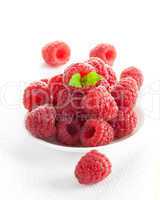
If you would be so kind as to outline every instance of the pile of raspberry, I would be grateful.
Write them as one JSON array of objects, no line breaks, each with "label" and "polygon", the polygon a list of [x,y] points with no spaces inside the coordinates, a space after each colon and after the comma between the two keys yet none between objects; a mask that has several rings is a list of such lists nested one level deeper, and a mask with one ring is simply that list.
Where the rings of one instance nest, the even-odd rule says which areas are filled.
[{"label": "pile of raspberry", "polygon": [[[135,107],[139,91],[143,83],[143,75],[140,69],[133,66],[125,69],[121,72],[120,78],[117,77],[113,67],[117,54],[115,47],[109,44],[99,44],[90,51],[89,55],[89,59],[69,65],[62,74],[59,74],[49,78],[45,78],[31,83],[25,89],[23,97],[23,101],[24,107],[28,110],[25,121],[25,127],[33,136],[52,143],[57,143],[60,145],[64,145],[78,147],[95,147],[109,144],[115,140],[131,135],[137,126],[137,115],[134,109]],[[111,172],[111,163],[105,155],[94,150],[89,152],[80,159],[75,168],[75,175],[80,184],[93,184],[101,181],[107,177]],[[47,65],[53,68],[66,64],[69,61],[71,53],[70,47],[64,41],[55,41],[44,46],[42,50],[42,56]]]},{"label": "pile of raspberry", "polygon": [[[25,88],[23,99],[24,106],[28,111],[25,122],[25,126],[33,136],[41,139],[59,143],[61,145],[75,146],[94,147],[109,144],[115,140],[132,134],[137,124],[137,116],[134,110],[139,91],[143,82],[143,76],[141,71],[135,67],[129,67],[122,71],[119,81],[113,68],[113,64],[117,54],[115,49],[112,45],[106,44],[99,44],[90,51],[90,58],[87,60],[71,64],[65,70],[63,74],[59,74],[49,78],[33,82]],[[61,41],[57,41],[47,44],[42,50],[42,54],[45,61],[52,67],[56,67],[66,63],[70,57],[70,49],[68,45]]]}]

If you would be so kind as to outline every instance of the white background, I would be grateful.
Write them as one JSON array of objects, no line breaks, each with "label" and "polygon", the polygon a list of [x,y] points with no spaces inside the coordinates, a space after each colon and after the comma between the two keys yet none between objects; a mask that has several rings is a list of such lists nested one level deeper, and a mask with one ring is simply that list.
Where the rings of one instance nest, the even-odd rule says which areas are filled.
[{"label": "white background", "polygon": [[[42,1],[26,0],[0,0],[0,199],[7,200],[44,200],[57,199],[61,200],[76,199],[87,199],[100,200],[107,199],[130,200],[135,199],[139,200],[143,199],[148,200],[156,199],[159,177],[159,146],[160,132],[159,134],[160,104],[159,94],[160,92],[160,85],[158,81],[160,77],[160,33],[159,24],[160,14],[159,10],[160,6],[158,0],[133,0],[135,1],[125,0],[118,1],[114,0],[101,0],[97,1],[81,0],[46,0]],[[81,155],[68,153],[60,153],[29,139],[26,134],[23,123],[25,112],[21,103],[22,99],[23,89],[27,82],[51,76],[62,71],[65,66],[57,69],[49,69],[45,67],[42,60],[40,51],[42,46],[46,43],[58,39],[64,40],[71,46],[72,52],[71,62],[84,60],[88,58],[88,52],[95,45],[100,42],[108,42],[114,45],[117,49],[118,55],[114,68],[118,73],[124,68],[131,65],[137,65],[144,72],[145,80],[144,86],[141,92],[140,104],[144,111],[145,115],[145,122],[139,131],[141,137],[130,145],[123,145],[117,148],[110,148],[106,154],[112,160],[113,166],[113,173],[107,180],[94,186],[85,187],[78,184],[74,178],[73,172],[75,163],[77,162]]]}]

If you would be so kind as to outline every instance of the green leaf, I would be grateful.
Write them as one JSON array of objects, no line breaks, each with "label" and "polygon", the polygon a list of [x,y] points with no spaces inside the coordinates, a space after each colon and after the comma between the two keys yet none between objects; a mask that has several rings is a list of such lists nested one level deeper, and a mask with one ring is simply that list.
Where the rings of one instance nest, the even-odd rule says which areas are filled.
[{"label": "green leaf", "polygon": [[102,76],[101,76],[96,72],[91,72],[89,73],[85,76],[82,78],[81,82],[83,87],[92,86],[96,85],[97,82],[103,79]]},{"label": "green leaf", "polygon": [[75,87],[82,88],[81,81],[81,77],[80,73],[76,73],[74,74],[73,74],[69,82],[69,85]]}]

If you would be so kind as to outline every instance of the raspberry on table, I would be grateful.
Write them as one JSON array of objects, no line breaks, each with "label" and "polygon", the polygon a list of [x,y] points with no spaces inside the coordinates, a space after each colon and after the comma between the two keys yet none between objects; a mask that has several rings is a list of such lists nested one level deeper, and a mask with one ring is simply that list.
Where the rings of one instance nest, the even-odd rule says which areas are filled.
[{"label": "raspberry on table", "polygon": [[74,146],[79,144],[80,142],[80,125],[77,121],[71,120],[67,121],[69,120],[65,120],[63,121],[59,121],[57,124],[57,140],[61,143],[65,145],[67,145]]},{"label": "raspberry on table", "polygon": [[93,150],[89,152],[81,158],[76,166],[75,171],[75,175],[78,180],[80,184],[87,184],[85,185],[93,184],[97,183],[105,179],[111,172],[112,165],[108,158],[103,154],[95,150]]},{"label": "raspberry on table", "polygon": [[89,91],[88,94],[83,97],[82,102],[81,101],[82,106],[86,112],[86,113],[90,114],[92,118],[97,118],[101,119],[108,120],[115,118],[117,116],[118,108],[116,103],[114,99],[111,95],[107,90],[106,88],[102,86],[99,86]]},{"label": "raspberry on table", "polygon": [[99,44],[93,48],[90,52],[90,57],[97,57],[101,59],[107,64],[108,64],[112,66],[117,56],[116,49],[111,45],[106,43],[103,43]]},{"label": "raspberry on table", "polygon": [[70,48],[65,42],[61,41],[57,41],[49,43],[43,47],[42,52],[42,56],[44,60],[48,65],[52,67],[56,67],[64,64],[68,62],[67,61],[70,59],[70,55],[71,53]]},{"label": "raspberry on table", "polygon": [[115,138],[115,139],[130,135],[136,127],[137,123],[137,116],[135,112],[131,110],[132,111],[127,112],[123,111],[119,111],[117,117],[111,121],[110,122],[110,123],[114,130]]},{"label": "raspberry on table", "polygon": [[29,85],[24,91],[23,97],[23,101],[24,107],[30,111],[35,108],[41,105],[48,104],[50,103],[50,93],[48,87],[48,85],[44,82],[40,81],[38,82],[34,82]]},{"label": "raspberry on table", "polygon": [[137,83],[139,90],[141,86],[142,86],[144,78],[142,72],[141,73],[140,69],[137,68],[132,66],[133,67],[129,67],[122,71],[120,78],[121,76],[121,80],[123,78],[130,77],[134,79]]},{"label": "raspberry on table", "polygon": [[136,102],[138,94],[138,89],[136,81],[130,77],[128,77],[120,80],[112,89],[111,94],[114,98],[120,110],[131,110],[134,106]]},{"label": "raspberry on table", "polygon": [[56,112],[54,107],[52,106],[46,105],[42,105],[44,106],[39,106],[39,107],[35,109],[30,112],[28,112],[25,122],[26,129],[34,136],[38,138],[45,139],[54,138],[56,133],[55,121],[56,117]]},{"label": "raspberry on table", "polygon": [[98,146],[104,145],[108,144],[112,142],[114,138],[114,131],[110,124],[103,120],[94,119],[90,119],[86,121],[82,129],[81,133],[81,137],[80,137],[82,145],[87,147]]}]

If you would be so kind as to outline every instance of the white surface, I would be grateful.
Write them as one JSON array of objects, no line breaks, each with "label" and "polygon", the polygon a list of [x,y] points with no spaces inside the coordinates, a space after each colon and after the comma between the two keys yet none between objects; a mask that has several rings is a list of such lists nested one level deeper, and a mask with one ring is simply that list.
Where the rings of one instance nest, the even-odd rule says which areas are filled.
[{"label": "white surface", "polygon": [[[159,0],[154,0],[142,1],[136,0],[132,1],[126,0],[118,1],[100,0],[91,1],[83,0],[79,1],[71,0],[67,1],[63,0],[50,0],[40,1],[29,0],[25,1],[19,0],[0,0],[0,22],[1,26],[0,35],[0,199],[7,200],[62,200],[83,199],[102,200],[106,199],[113,200],[140,200],[142,199],[149,200],[153,199],[153,184],[152,176],[154,168],[153,162],[159,163],[159,153],[153,154],[159,151],[159,140],[160,136],[159,131],[160,107],[159,95],[160,87],[159,81],[160,63],[159,55],[160,39],[159,20],[160,16],[159,9]],[[105,181],[97,185],[85,187],[78,184],[74,178],[73,173],[75,164],[79,159],[81,154],[64,153],[56,151],[27,139],[24,129],[23,121],[25,112],[21,104],[21,98],[24,86],[30,81],[50,76],[61,71],[64,67],[55,70],[45,68],[42,62],[40,52],[42,45],[49,41],[61,39],[70,44],[72,51],[72,58],[71,62],[87,58],[89,49],[99,42],[104,41],[112,43],[116,46],[118,53],[118,57],[115,63],[115,69],[119,72],[125,67],[131,65],[137,65],[143,70],[145,78],[145,84],[141,94],[140,102],[139,102],[145,113],[145,123],[141,130],[143,136],[134,144],[125,146],[118,151],[105,151],[106,155],[109,157],[113,164],[113,171],[110,177]]]}]

